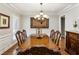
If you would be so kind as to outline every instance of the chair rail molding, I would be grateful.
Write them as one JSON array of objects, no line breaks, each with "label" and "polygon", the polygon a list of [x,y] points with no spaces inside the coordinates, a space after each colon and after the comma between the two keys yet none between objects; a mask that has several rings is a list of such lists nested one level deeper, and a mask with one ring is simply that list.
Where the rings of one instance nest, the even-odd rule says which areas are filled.
[{"label": "chair rail molding", "polygon": [[[10,33],[4,33],[4,34],[0,36],[0,54],[2,54],[10,48],[18,42],[15,40],[16,41],[12,40],[12,35],[14,34]],[[8,42],[9,42],[9,43],[8,44]],[[6,45],[5,46],[5,44],[6,44]]]},{"label": "chair rail molding", "polygon": [[6,33],[6,34],[0,36],[0,41],[4,39],[2,38],[5,38],[13,34],[9,33]]}]

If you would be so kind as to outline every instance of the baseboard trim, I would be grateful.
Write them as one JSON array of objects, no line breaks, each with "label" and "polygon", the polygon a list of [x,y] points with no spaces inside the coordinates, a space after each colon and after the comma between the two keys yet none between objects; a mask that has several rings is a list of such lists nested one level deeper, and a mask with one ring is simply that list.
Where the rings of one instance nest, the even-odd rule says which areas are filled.
[{"label": "baseboard trim", "polygon": [[9,49],[17,43],[17,41],[15,41],[15,42],[11,44],[11,45],[4,49],[0,52],[0,55],[7,51]]}]

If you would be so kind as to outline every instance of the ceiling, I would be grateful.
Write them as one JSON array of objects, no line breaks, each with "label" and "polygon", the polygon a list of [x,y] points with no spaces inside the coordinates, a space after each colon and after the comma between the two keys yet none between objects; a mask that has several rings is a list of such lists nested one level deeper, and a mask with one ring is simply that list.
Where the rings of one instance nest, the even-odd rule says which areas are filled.
[{"label": "ceiling", "polygon": [[77,3],[45,3],[44,5],[44,2],[42,6],[41,7],[40,3],[8,3],[9,6],[13,8],[13,10],[15,10],[20,13],[23,14],[36,13],[36,12],[39,13],[41,9],[42,9],[44,13],[50,12],[51,13],[57,13],[64,9],[65,8],[69,6],[72,6],[76,4]]}]

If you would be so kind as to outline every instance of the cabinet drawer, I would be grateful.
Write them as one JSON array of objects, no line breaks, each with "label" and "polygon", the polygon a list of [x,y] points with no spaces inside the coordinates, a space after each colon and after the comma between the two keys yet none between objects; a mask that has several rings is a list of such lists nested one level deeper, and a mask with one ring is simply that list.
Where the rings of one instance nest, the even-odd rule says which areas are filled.
[{"label": "cabinet drawer", "polygon": [[71,43],[72,43],[76,44],[76,40],[70,39]]},{"label": "cabinet drawer", "polygon": [[69,37],[72,39],[77,39],[77,35],[73,33],[69,33]]}]

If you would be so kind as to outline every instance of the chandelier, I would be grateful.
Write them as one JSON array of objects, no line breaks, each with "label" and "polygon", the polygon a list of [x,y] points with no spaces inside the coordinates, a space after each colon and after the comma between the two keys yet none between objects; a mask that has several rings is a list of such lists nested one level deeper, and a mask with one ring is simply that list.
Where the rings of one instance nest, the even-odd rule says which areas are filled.
[{"label": "chandelier", "polygon": [[[34,18],[38,20],[41,20],[48,19],[48,16],[44,14],[42,9],[41,7],[40,14],[39,15],[35,15]],[[43,3],[40,3],[40,4],[42,8]]]}]

